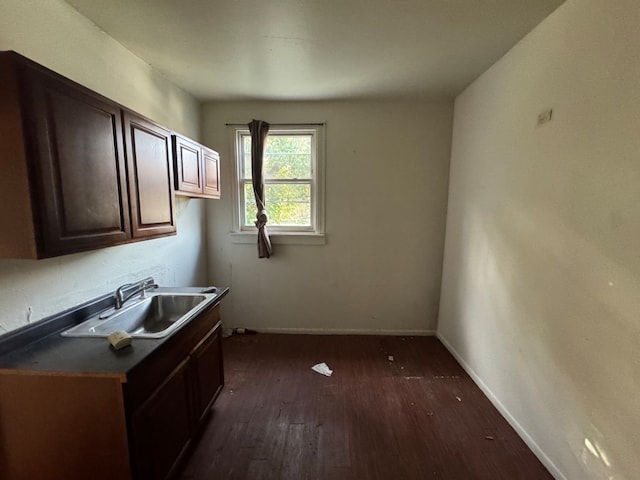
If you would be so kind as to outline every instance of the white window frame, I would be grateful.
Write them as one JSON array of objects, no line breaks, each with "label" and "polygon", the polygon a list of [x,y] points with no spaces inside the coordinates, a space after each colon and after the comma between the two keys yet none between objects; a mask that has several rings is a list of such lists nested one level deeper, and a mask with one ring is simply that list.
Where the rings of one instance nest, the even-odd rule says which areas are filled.
[{"label": "white window frame", "polygon": [[[311,227],[277,226],[267,223],[267,227],[272,243],[279,244],[325,244],[324,214],[324,123],[305,125],[279,125],[270,127],[269,134],[312,134],[312,158],[310,186],[311,190]],[[248,127],[236,126],[232,129],[232,143],[234,178],[233,185],[233,230],[231,234],[233,243],[256,243],[257,229],[254,225],[245,225],[244,218],[244,189],[245,179],[241,177],[243,167],[242,148],[242,138],[250,133]],[[268,215],[269,209],[268,202],[266,207]]]}]

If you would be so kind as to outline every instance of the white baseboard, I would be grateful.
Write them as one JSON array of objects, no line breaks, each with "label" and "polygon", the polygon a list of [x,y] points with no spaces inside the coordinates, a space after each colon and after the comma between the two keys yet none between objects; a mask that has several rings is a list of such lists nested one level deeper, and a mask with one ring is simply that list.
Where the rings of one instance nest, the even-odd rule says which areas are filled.
[{"label": "white baseboard", "polygon": [[447,340],[437,331],[436,336],[464,369],[496,408],[522,439],[534,454],[549,471],[556,480],[567,480],[567,478],[532,438],[494,394],[491,390],[476,373],[470,365],[464,360]]},{"label": "white baseboard", "polygon": [[256,331],[260,333],[287,334],[302,334],[325,335],[380,335],[403,336],[436,336],[436,330],[407,330],[385,329],[334,329],[312,328],[257,328]]}]

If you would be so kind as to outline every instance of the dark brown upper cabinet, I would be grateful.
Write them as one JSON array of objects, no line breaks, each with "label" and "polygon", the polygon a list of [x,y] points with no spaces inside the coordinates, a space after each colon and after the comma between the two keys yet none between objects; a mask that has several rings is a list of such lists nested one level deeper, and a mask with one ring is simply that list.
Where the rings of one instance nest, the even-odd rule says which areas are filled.
[{"label": "dark brown upper cabinet", "polygon": [[220,160],[218,152],[212,150],[207,148],[203,147],[203,179],[204,177],[203,193],[206,197],[219,199],[221,195],[220,184]]},{"label": "dark brown upper cabinet", "polygon": [[132,214],[131,218],[133,238],[138,238],[175,233],[174,206],[171,137],[170,131],[130,111],[124,111],[124,117],[125,141],[126,145],[130,198]]},{"label": "dark brown upper cabinet", "polygon": [[194,141],[180,135],[173,135],[173,144],[175,163],[175,194],[185,196],[220,199],[219,157],[218,153]]},{"label": "dark brown upper cabinet", "polygon": [[[0,52],[0,167],[0,214],[3,220],[3,228],[0,232],[0,258],[45,258],[121,244],[137,239],[169,234],[175,232],[171,168],[173,162],[169,132],[132,113],[123,113],[122,106],[13,52]],[[141,131],[132,132],[139,124]]]}]

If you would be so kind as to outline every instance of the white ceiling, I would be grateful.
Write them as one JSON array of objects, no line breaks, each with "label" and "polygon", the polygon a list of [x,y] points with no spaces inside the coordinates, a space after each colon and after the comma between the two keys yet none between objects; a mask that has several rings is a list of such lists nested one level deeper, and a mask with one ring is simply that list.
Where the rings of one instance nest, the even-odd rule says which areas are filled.
[{"label": "white ceiling", "polygon": [[310,100],[386,97],[413,97],[457,94],[561,4],[563,0],[107,0],[66,0],[71,5],[131,51],[200,100],[247,99]]}]

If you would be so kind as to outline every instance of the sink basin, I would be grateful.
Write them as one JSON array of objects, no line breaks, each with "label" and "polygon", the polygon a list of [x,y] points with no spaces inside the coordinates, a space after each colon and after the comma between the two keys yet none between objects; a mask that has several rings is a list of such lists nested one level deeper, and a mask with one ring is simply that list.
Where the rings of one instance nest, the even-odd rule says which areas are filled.
[{"label": "sink basin", "polygon": [[68,337],[106,337],[115,331],[125,331],[132,337],[145,338],[161,338],[167,336],[185,322],[194,317],[209,304],[208,300],[217,295],[199,294],[152,294],[146,298],[136,299],[133,303],[118,310],[111,308],[94,316],[74,327],[65,331],[60,335]]}]

